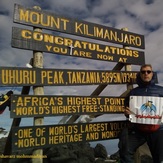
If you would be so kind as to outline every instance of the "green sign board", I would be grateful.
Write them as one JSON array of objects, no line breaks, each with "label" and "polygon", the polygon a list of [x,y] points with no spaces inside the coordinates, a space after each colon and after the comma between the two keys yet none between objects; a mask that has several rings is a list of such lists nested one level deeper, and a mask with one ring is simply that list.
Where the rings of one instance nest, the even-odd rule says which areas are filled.
[{"label": "green sign board", "polygon": [[137,65],[141,65],[145,63],[144,52],[135,50],[121,48],[119,47],[104,45],[93,43],[90,42],[77,40],[60,36],[53,35],[45,33],[38,32],[25,29],[21,29],[16,27],[13,27],[12,36],[12,47],[20,48],[22,49],[40,51],[69,56],[86,58],[88,59],[92,59],[104,61],[117,62],[128,63]]},{"label": "green sign board", "polygon": [[61,32],[89,38],[109,42],[125,45],[143,49],[145,49],[144,36],[142,35],[130,32],[124,31],[110,27],[105,26],[80,20],[74,19],[75,18],[70,18],[52,13],[46,11],[38,10],[37,10],[33,8],[28,8],[15,4],[14,13],[14,22],[26,25],[47,29]]},{"label": "green sign board", "polygon": [[86,123],[74,124],[54,125],[38,126],[18,127],[13,127],[12,130],[12,146],[14,150],[20,150],[30,148],[39,148],[50,147],[56,145],[71,143],[87,142],[104,140],[110,139],[114,139],[118,138],[119,134],[122,129],[128,125],[129,125],[127,121],[113,121],[111,122],[104,122]]},{"label": "green sign board", "polygon": [[88,70],[60,69],[50,69],[32,68],[12,67],[0,67],[0,85],[3,86],[57,86],[82,85],[86,85],[113,84],[119,84],[136,83],[136,78],[137,72],[135,71],[129,71],[131,72],[125,71],[113,71],[93,70]]},{"label": "green sign board", "polygon": [[124,104],[125,98],[121,97],[111,97],[99,96],[95,97],[87,96],[63,96],[37,95],[12,95],[11,98],[11,110],[10,112],[11,118],[18,118],[22,117],[26,118],[33,117],[39,117],[44,116],[42,117],[55,116],[72,115],[93,114],[98,114],[119,113],[123,113],[124,111]]}]

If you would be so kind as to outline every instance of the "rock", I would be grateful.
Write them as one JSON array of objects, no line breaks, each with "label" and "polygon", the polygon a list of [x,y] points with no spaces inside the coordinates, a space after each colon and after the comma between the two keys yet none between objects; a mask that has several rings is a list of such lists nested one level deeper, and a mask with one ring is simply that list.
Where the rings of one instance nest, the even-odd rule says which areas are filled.
[{"label": "rock", "polygon": [[115,160],[119,160],[120,157],[119,152],[118,150],[117,152],[111,155],[110,154],[110,159]]},{"label": "rock", "polygon": [[149,163],[153,163],[152,157],[148,146],[147,143],[144,143],[143,145],[138,148],[135,154],[135,163],[144,163],[148,162]]},{"label": "rock", "polygon": [[101,144],[98,143],[95,147],[94,151],[95,155],[94,153],[95,157],[100,158],[106,159],[107,157],[107,151],[105,147]]},{"label": "rock", "polygon": [[[7,138],[6,137],[2,137],[0,140],[0,155],[4,154],[3,153],[3,152]],[[2,159],[0,157],[0,163],[2,162]]]},{"label": "rock", "polygon": [[103,158],[99,158],[95,160],[95,163],[105,163],[105,159]]},{"label": "rock", "polygon": [[0,140],[0,154],[3,154],[3,152],[7,138],[6,137],[2,137]]},{"label": "rock", "polygon": [[153,163],[153,161],[151,157],[147,155],[142,155],[141,158],[141,163],[148,163],[146,162],[150,163]]},{"label": "rock", "polygon": [[60,145],[62,146],[57,146],[49,148],[50,149],[45,151],[44,149],[44,155],[46,155],[49,162],[61,163],[64,162],[71,162],[69,161],[74,162],[77,158],[77,157],[73,150],[69,150],[68,146],[66,145]]},{"label": "rock", "polygon": [[47,151],[47,148],[45,153],[44,151],[44,155],[47,155],[48,158],[47,158],[49,162],[62,163],[81,163],[85,162],[90,163],[94,163],[95,158],[94,155],[94,151],[92,147],[91,148],[89,143],[78,143],[76,144],[70,144],[57,146],[49,148]]},{"label": "rock", "polygon": [[[95,163],[114,162],[117,160],[111,160],[107,158],[107,152],[105,147],[104,145],[98,143],[93,149],[90,145],[90,143],[76,143],[76,144],[56,145],[55,147],[55,145],[49,148],[44,148],[43,151],[43,155],[47,156],[48,157],[43,159],[43,163]],[[147,163],[152,163],[152,160],[151,155],[147,155],[150,153],[146,153],[144,152],[149,150],[143,148],[141,151],[139,148],[139,152],[136,153],[136,163],[144,163],[149,162]],[[32,158],[25,158],[27,159],[21,158],[12,158],[9,163],[28,163],[32,162],[31,159]],[[14,156],[19,155],[32,155],[33,149],[29,149],[27,150],[13,151],[12,155]],[[0,139],[0,155],[2,156],[5,145],[6,139],[6,137]],[[0,163],[2,162],[2,159],[0,159]]]}]

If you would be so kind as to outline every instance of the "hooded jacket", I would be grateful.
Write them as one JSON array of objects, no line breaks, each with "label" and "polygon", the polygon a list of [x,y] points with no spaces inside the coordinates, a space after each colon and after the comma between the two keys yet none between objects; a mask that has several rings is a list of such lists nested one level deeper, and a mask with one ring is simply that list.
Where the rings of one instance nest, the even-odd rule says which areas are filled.
[{"label": "hooded jacket", "polygon": [[131,97],[131,95],[136,96],[152,96],[159,97],[163,97],[163,87],[158,85],[156,85],[157,79],[156,73],[153,73],[153,76],[150,82],[147,84],[143,82],[140,76],[140,73],[138,73],[136,81],[138,85],[139,86],[131,90],[130,95]]},{"label": "hooded jacket", "polygon": [[[131,90],[129,96],[149,96],[159,97],[163,97],[163,87],[158,85],[156,85],[157,79],[156,73],[153,73],[153,76],[150,82],[147,84],[141,80],[140,73],[137,74],[137,78],[136,80],[138,85],[139,86]],[[140,130],[149,132],[156,131],[158,129],[159,129],[163,130],[163,126],[161,124],[161,128],[160,125],[156,125],[140,124],[136,124],[136,125]],[[129,97],[126,100],[126,105],[129,106]]]}]

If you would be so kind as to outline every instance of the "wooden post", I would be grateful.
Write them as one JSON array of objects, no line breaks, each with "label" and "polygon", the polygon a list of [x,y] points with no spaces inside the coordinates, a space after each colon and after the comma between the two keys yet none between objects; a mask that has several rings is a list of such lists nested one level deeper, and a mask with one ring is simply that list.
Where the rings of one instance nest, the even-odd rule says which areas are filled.
[{"label": "wooden post", "polygon": [[[40,52],[33,51],[33,67],[36,68],[43,68],[43,54],[44,53]],[[32,163],[43,163],[43,161],[42,157],[39,157],[39,156],[43,156],[43,149],[38,149],[33,151],[33,155],[38,155],[38,156],[38,158],[32,158]],[[44,95],[44,90],[43,86],[37,87],[39,86],[35,86],[33,87],[34,95]],[[44,121],[44,118],[42,117],[34,117],[33,125],[35,126],[40,125],[42,125]],[[34,31],[41,32],[42,32],[42,29],[36,28],[34,28]],[[33,8],[40,10],[41,10],[41,8],[37,6],[36,6]]]}]

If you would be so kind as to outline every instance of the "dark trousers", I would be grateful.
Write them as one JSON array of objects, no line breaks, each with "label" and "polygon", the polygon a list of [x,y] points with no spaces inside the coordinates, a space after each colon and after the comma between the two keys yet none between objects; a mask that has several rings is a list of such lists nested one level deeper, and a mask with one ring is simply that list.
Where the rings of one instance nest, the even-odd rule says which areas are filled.
[{"label": "dark trousers", "polygon": [[134,163],[134,154],[136,151],[136,149],[146,142],[147,142],[153,158],[153,162],[156,163],[163,163],[163,130],[158,130],[154,132],[149,133],[145,133],[134,128],[130,129],[125,128],[122,132],[119,139],[120,139],[119,144],[119,151],[121,163]]}]

